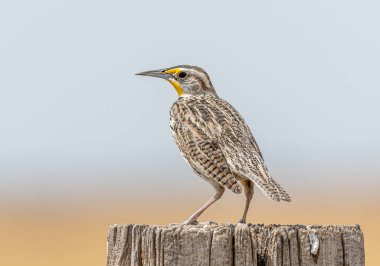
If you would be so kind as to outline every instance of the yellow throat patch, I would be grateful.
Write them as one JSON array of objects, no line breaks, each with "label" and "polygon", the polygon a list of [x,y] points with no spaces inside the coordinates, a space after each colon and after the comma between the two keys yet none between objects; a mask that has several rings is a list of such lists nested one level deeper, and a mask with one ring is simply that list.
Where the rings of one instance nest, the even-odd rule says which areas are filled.
[{"label": "yellow throat patch", "polygon": [[[178,96],[181,96],[183,94],[183,90],[179,82],[175,80],[167,80],[170,82],[177,92]],[[181,70],[181,68],[172,68],[174,69],[169,69],[165,71],[165,73],[173,75],[174,73],[174,75],[180,72]]]}]

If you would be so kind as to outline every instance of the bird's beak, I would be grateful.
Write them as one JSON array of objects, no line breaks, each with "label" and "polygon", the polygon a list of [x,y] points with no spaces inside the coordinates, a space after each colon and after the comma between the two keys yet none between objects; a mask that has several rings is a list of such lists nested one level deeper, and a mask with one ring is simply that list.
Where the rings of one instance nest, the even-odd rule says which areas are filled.
[{"label": "bird's beak", "polygon": [[166,69],[161,69],[159,70],[147,71],[139,73],[136,73],[136,75],[148,76],[162,78],[167,80],[173,77],[171,74],[166,73]]},{"label": "bird's beak", "polygon": [[169,81],[176,90],[179,96],[180,96],[183,94],[183,90],[181,85],[175,77],[175,75],[179,70],[180,72],[180,68],[174,68],[170,69],[162,69],[150,71],[140,72],[142,73],[137,73],[136,75],[148,76],[161,78],[166,80]]}]

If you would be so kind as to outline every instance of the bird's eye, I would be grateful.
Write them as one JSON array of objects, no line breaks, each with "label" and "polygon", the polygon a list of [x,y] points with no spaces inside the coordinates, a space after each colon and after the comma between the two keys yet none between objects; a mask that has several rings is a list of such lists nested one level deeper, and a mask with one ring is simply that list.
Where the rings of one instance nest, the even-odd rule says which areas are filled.
[{"label": "bird's eye", "polygon": [[178,75],[178,77],[183,78],[184,78],[188,75],[184,72],[180,72]]}]

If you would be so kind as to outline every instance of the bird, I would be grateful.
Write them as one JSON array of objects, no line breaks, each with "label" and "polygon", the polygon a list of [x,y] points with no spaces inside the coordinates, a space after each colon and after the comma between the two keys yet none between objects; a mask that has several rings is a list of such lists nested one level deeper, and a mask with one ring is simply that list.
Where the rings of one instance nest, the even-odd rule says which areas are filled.
[{"label": "bird", "polygon": [[291,202],[291,198],[285,190],[273,179],[269,173],[260,150],[253,136],[249,127],[243,118],[233,106],[219,97],[206,71],[199,67],[188,65],[180,65],[172,67],[138,73],[136,75],[156,77],[167,81],[174,87],[179,97],[173,104],[169,113],[171,133],[184,159],[194,172],[211,185],[215,190],[215,194],[200,208],[187,219],[183,224],[197,224],[200,216],[204,211],[222,197],[226,188],[237,194],[241,193],[243,187],[246,200],[242,217],[238,223],[246,223],[247,214],[254,192],[254,184],[270,199],[276,202],[283,201]]}]

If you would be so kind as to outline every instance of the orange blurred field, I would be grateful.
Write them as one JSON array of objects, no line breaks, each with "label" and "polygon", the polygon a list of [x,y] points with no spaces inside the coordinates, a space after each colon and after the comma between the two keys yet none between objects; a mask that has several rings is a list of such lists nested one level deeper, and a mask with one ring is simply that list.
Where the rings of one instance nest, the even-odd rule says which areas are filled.
[{"label": "orange blurred field", "polygon": [[[41,204],[31,207],[26,207],[21,204],[3,206],[0,223],[1,229],[0,240],[0,265],[63,265],[105,265],[106,251],[106,238],[108,226],[112,224],[135,223],[164,224],[181,222],[207,198],[211,191],[205,188],[200,190],[197,197],[192,199],[190,189],[183,191],[182,195],[175,193],[169,196],[168,193],[152,192],[153,198],[141,194],[123,198],[110,198],[106,201],[90,202],[78,204],[73,201],[69,203]],[[311,191],[308,196],[304,193],[297,194],[300,198],[295,200],[290,204],[283,203],[279,204],[273,203],[266,199],[259,193],[255,194],[254,207],[249,214],[249,222],[263,223],[300,224],[360,224],[364,232],[365,239],[366,265],[376,265],[380,258],[377,241],[380,236],[378,203],[375,187],[371,191],[358,193],[348,192],[350,196],[344,199],[326,195],[318,197],[317,191]],[[202,220],[211,220],[223,222],[236,222],[239,218],[243,204],[243,197],[237,196],[227,192],[222,200],[206,212]]]}]

